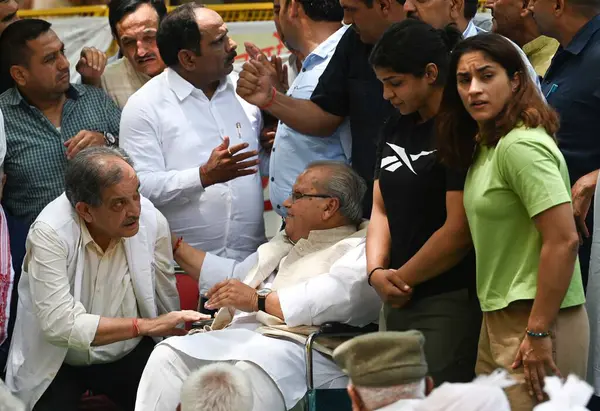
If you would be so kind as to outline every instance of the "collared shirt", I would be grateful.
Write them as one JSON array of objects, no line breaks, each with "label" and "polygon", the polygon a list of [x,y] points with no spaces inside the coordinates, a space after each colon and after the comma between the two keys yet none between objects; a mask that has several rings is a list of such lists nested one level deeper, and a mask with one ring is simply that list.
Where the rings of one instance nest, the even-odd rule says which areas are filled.
[{"label": "collared shirt", "polygon": [[44,207],[64,191],[64,174],[67,162],[65,142],[83,130],[110,133],[118,137],[119,133],[120,110],[102,90],[89,86],[73,84],[67,92],[67,99],[63,108],[61,125],[59,129],[50,122],[39,109],[28,104],[15,87],[0,95],[0,105],[4,118],[7,141],[7,152],[4,165],[8,177],[4,192],[3,201],[7,212],[28,224],[32,223]]},{"label": "collared shirt", "polygon": [[[540,81],[537,73],[532,64],[523,50],[515,43],[511,40],[505,37],[518,51],[527,69],[529,76],[533,82],[537,85],[538,89],[541,89]],[[463,38],[469,38],[481,33],[487,33],[484,29],[476,26],[473,20],[470,20],[467,27],[463,33]]]},{"label": "collared shirt", "polygon": [[[85,247],[85,266],[80,301],[86,309],[87,313],[110,318],[138,318],[139,314],[123,243],[123,239],[112,240],[105,252],[101,249],[91,236],[84,222],[80,220],[82,247]],[[133,350],[142,338],[140,337],[103,346],[91,347],[86,352],[72,348],[68,350],[65,361],[71,365],[87,365],[95,363],[103,363],[115,361]],[[38,237],[44,238],[44,234],[37,233],[32,241],[33,245],[39,247]],[[163,219],[163,232],[167,229]]]},{"label": "collared shirt", "polygon": [[544,77],[559,46],[559,42],[552,38],[545,36],[540,36],[524,45],[523,46],[523,50],[539,76]]},{"label": "collared shirt", "polygon": [[122,110],[128,99],[148,81],[150,80],[150,76],[136,71],[129,61],[126,57],[123,57],[106,67],[101,79],[102,88]]},{"label": "collared shirt", "polygon": [[557,134],[559,145],[567,163],[572,185],[584,175],[600,168],[600,143],[598,139],[597,121],[600,109],[600,36],[600,14],[592,19],[583,27],[579,31],[565,48],[560,46],[543,81],[543,91],[549,104],[557,110],[560,116],[560,128]]},{"label": "collared shirt", "polygon": [[[283,123],[279,122],[274,145],[271,154],[269,174],[270,178],[270,199],[275,211],[283,217],[287,214],[283,203],[289,196],[296,178],[306,167],[309,163],[319,160],[332,160],[350,163],[351,149],[351,138],[349,124],[345,121],[332,136],[326,137],[316,137],[303,134],[294,130]],[[304,60],[301,71],[298,75],[286,95],[300,99],[309,99],[318,83],[320,77],[329,63],[341,38],[349,26],[343,26],[313,50]]]},{"label": "collared shirt", "polygon": [[[249,143],[248,150],[259,150],[259,135],[262,123],[259,109],[243,101],[236,95],[234,82],[228,77],[221,82],[211,99],[171,69],[167,69],[155,77],[130,98],[123,112],[121,127],[120,145],[132,156],[140,180],[142,194],[151,200],[167,218],[173,232],[184,237],[187,242],[194,247],[240,261],[255,251],[265,240],[263,216],[263,193],[260,176],[256,174],[203,188],[198,167],[207,162],[213,149],[222,143],[224,136],[230,136],[230,145]],[[203,285],[211,279],[201,278],[201,291],[208,289]]]},{"label": "collared shirt", "polygon": [[[89,346],[83,350],[80,343],[71,345],[71,337],[75,335],[82,336],[85,341],[89,343],[94,340],[100,317],[117,318],[139,318],[138,310],[122,239],[111,243],[104,253],[93,240],[84,223],[80,219],[81,235],[81,247],[85,247],[84,256],[84,265],[80,300],[76,302],[72,293],[74,280],[67,277],[67,261],[69,257],[64,245],[55,231],[44,222],[38,221],[30,231],[27,241],[28,254],[24,263],[28,273],[30,286],[35,292],[31,294],[34,307],[45,307],[40,312],[49,313],[39,318],[43,329],[49,328],[48,322],[53,320],[52,333],[63,341],[69,348],[65,362],[72,365],[83,365],[112,362],[124,356],[136,347],[141,338],[132,339],[102,346]],[[157,222],[158,235],[154,252],[155,282],[160,285],[165,277],[172,277],[171,246],[168,224],[163,216],[158,215]],[[71,310],[70,315],[62,315],[59,322],[53,312],[58,310]]]}]

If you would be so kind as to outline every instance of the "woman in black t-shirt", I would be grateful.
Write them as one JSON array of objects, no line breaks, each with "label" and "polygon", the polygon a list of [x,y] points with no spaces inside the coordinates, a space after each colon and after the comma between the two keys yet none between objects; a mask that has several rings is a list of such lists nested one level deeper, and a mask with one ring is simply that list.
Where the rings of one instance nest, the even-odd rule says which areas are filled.
[{"label": "woman in black t-shirt", "polygon": [[438,161],[435,145],[434,119],[438,112],[448,71],[451,49],[462,37],[453,26],[439,31],[420,21],[410,19],[390,27],[373,49],[370,59],[378,79],[384,84],[384,98],[392,103],[398,112],[390,117],[383,128],[379,144],[374,189],[374,203],[367,238],[368,281],[377,291],[384,302],[383,317],[380,325],[382,329],[398,331],[418,329],[426,336],[425,351],[430,373],[436,383],[470,381],[474,374],[481,315],[475,292],[475,268],[470,235],[463,204],[464,175],[447,169]]}]

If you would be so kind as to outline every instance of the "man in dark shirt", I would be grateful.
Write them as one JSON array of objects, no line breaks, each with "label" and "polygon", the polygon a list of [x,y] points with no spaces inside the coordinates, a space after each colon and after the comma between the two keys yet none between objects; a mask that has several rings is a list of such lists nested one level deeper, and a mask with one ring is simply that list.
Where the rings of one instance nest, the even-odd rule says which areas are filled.
[{"label": "man in dark shirt", "polygon": [[265,109],[291,128],[305,134],[324,137],[329,136],[336,130],[346,117],[350,118],[352,138],[352,166],[368,183],[368,189],[363,208],[365,217],[370,217],[372,202],[373,174],[375,167],[376,140],[380,129],[386,119],[393,111],[393,107],[383,99],[383,89],[368,62],[368,58],[373,44],[379,39],[387,27],[404,19],[405,15],[402,4],[396,0],[340,0],[344,13],[344,23],[352,25],[353,30],[348,30],[339,42],[337,49],[321,78],[310,100],[294,99],[274,90],[269,74],[270,67],[264,56],[259,57],[259,61],[251,61],[245,64],[238,83],[238,94],[251,103]]},{"label": "man in dark shirt", "polygon": [[[555,38],[559,41],[560,46],[543,81],[542,90],[549,104],[557,110],[560,116],[560,128],[557,135],[559,146],[566,160],[571,178],[574,213],[579,231],[583,241],[579,254],[584,286],[587,286],[591,246],[591,231],[593,227],[593,213],[589,212],[594,194],[600,166],[600,141],[598,140],[597,121],[600,110],[600,14],[600,0],[568,0],[563,3],[557,3],[551,0],[531,0],[529,7],[542,34]],[[556,4],[562,4],[565,6],[557,10]]]}]

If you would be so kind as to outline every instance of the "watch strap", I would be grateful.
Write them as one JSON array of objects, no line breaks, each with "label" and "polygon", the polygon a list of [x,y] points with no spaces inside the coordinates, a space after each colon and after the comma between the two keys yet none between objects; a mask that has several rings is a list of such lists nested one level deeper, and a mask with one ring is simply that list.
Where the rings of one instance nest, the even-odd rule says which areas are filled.
[{"label": "watch strap", "polygon": [[266,312],[266,295],[258,295],[258,311],[261,311]]}]

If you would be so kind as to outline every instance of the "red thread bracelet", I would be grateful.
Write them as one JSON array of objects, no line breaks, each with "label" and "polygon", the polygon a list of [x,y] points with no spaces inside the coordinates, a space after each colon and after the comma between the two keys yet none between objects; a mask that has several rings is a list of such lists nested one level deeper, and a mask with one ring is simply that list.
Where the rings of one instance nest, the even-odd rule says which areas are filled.
[{"label": "red thread bracelet", "polygon": [[133,324],[134,338],[137,338],[140,334],[140,332],[138,322],[138,318],[134,318],[133,320]]},{"label": "red thread bracelet", "polygon": [[174,256],[177,250],[180,246],[183,240],[183,237],[179,237],[177,240],[175,245],[173,249],[173,254]]},{"label": "red thread bracelet", "polygon": [[265,110],[271,106],[274,102],[276,97],[277,91],[275,87],[272,87],[272,94],[271,99],[266,105],[259,107],[261,110]]}]

